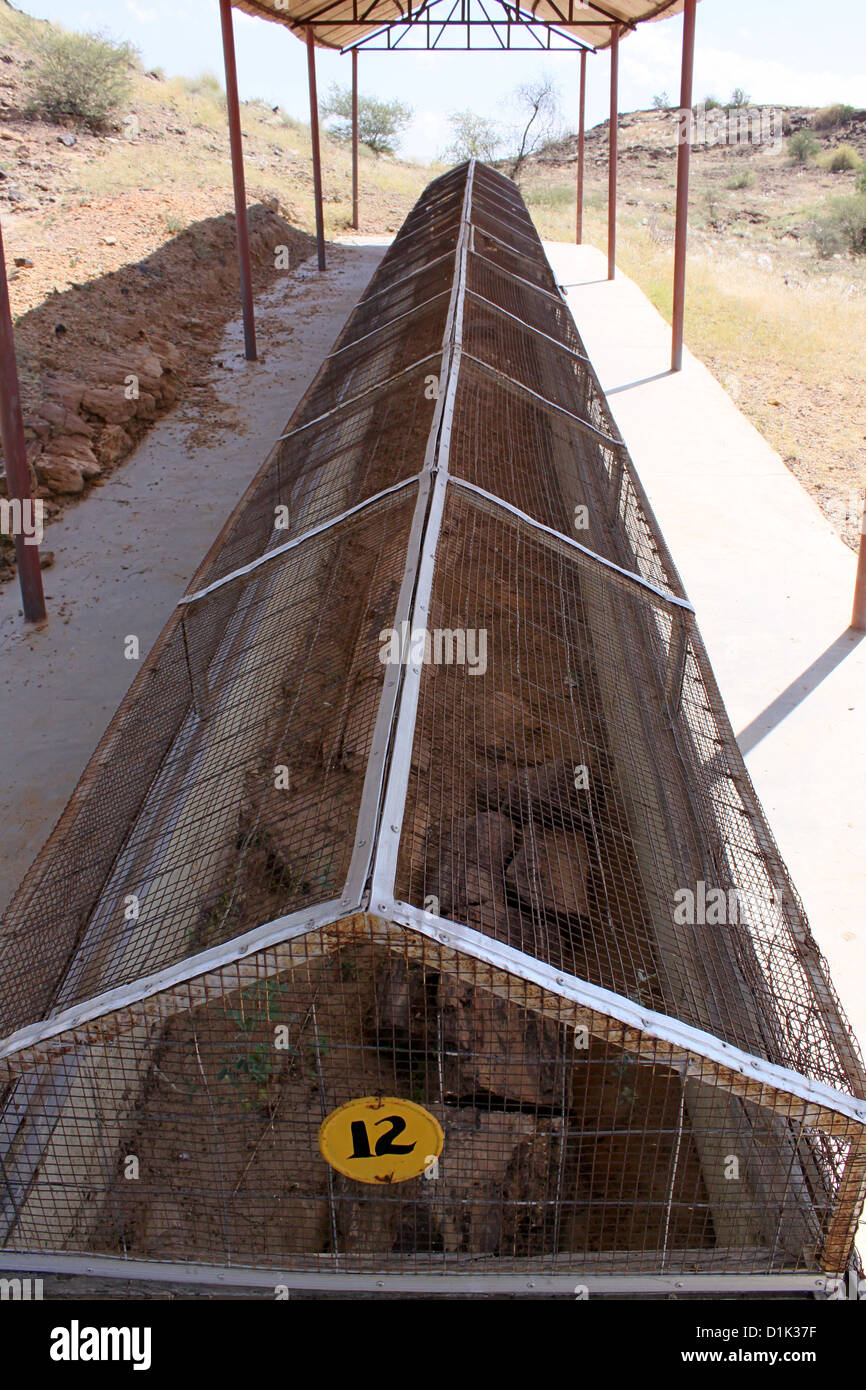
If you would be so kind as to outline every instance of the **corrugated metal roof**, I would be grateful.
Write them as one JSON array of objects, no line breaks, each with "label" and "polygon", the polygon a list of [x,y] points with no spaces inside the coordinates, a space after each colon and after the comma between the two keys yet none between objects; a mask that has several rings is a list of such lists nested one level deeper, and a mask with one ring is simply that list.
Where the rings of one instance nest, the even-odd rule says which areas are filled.
[{"label": "corrugated metal roof", "polygon": [[[302,34],[306,27],[312,26],[316,45],[344,50],[389,24],[402,25],[411,16],[420,18],[432,10],[432,3],[404,4],[399,0],[233,0],[234,7],[254,16],[281,24]],[[682,11],[686,0],[600,0],[597,4],[587,0],[537,0],[533,3],[504,6],[500,0],[494,0],[487,7],[489,13],[499,19],[496,9],[502,10],[502,23],[506,20],[506,8],[513,17],[534,18],[538,23],[553,25],[594,49],[610,46],[615,24],[631,29],[642,23],[668,17]],[[433,11],[432,16],[438,25],[446,22],[444,15]]]}]

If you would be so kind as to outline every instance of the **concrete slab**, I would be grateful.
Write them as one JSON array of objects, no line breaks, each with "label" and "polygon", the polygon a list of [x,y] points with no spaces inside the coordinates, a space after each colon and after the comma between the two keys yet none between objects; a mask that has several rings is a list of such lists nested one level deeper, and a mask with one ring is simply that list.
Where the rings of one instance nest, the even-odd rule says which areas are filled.
[{"label": "concrete slab", "polygon": [[[23,627],[17,583],[0,587],[0,726],[3,732],[4,774],[0,788],[0,910],[5,905],[59,815],[113,713],[212,540],[263,461],[374,272],[389,239],[329,249],[329,270],[321,276],[309,260],[257,302],[260,361],[251,365],[243,358],[241,322],[228,325],[214,380],[221,411],[205,421],[191,406],[180,406],[161,419],[140,446],[100,488],[45,529],[45,549],[55,552],[55,564],[44,574],[49,621],[41,631]],[[139,638],[140,661],[124,659],[124,639],[132,633]]]},{"label": "concrete slab", "polygon": [[636,285],[619,272],[613,284],[606,279],[606,257],[593,247],[546,243],[546,250],[558,279],[567,289],[568,303],[692,601],[740,746],[845,1008],[862,1043],[866,1041],[866,703],[866,641],[848,628],[857,562],[803,488],[710,372],[687,351],[682,373],[670,374],[670,329]]}]

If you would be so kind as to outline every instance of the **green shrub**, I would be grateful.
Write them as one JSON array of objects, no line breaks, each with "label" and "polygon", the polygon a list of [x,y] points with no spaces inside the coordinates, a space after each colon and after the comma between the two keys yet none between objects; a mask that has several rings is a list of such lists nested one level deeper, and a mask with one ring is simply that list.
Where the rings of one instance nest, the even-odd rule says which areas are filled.
[{"label": "green shrub", "polygon": [[862,164],[859,154],[851,145],[843,144],[831,151],[821,162],[823,166],[833,173],[837,173],[860,169]]},{"label": "green shrub", "polygon": [[834,104],[822,108],[815,113],[812,119],[812,124],[815,129],[825,131],[833,130],[850,122],[855,110],[853,106],[842,104]]},{"label": "green shrub", "polygon": [[29,113],[55,122],[71,119],[93,129],[104,128],[127,105],[131,94],[130,72],[138,63],[137,51],[128,42],[118,42],[103,34],[91,33],[73,33],[52,29],[40,36],[30,87]]},{"label": "green shrub", "polygon": [[182,79],[183,88],[187,95],[194,98],[205,97],[219,103],[224,102],[225,96],[222,86],[217,76],[206,70],[196,77]]},{"label": "green shrub", "polygon": [[808,130],[800,130],[790,137],[787,143],[787,152],[792,162],[798,164],[806,164],[816,155],[820,148],[818,140]]},{"label": "green shrub", "polygon": [[[413,109],[396,100],[386,101],[359,93],[358,101],[358,130],[360,143],[367,145],[375,154],[395,154],[401,133],[412,119]],[[352,97],[350,88],[334,83],[320,106],[323,119],[332,123],[329,133],[339,141],[350,141],[352,133]]]},{"label": "green shrub", "polygon": [[809,233],[821,258],[829,258],[837,254],[843,253],[846,248],[841,226],[828,214],[819,218],[815,218],[809,226]]},{"label": "green shrub", "polygon": [[756,181],[754,171],[747,169],[736,172],[730,176],[726,183],[727,188],[733,190],[738,190],[753,187]]},{"label": "green shrub", "polygon": [[861,194],[832,200],[827,211],[813,222],[810,231],[821,256],[830,256],[847,250],[855,255],[866,255],[866,196]]},{"label": "green shrub", "polygon": [[863,167],[859,173],[855,181],[855,187],[858,192],[862,194],[866,194],[866,166]]}]

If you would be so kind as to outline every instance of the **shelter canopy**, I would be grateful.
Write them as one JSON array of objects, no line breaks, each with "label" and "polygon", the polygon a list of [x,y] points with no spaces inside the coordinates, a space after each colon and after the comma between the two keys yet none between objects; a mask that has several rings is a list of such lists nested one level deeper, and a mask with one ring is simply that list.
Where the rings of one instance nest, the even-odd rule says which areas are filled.
[{"label": "shelter canopy", "polygon": [[[465,22],[461,15],[462,5],[443,4],[441,0],[420,0],[415,4],[392,0],[233,0],[234,7],[300,32],[312,27],[314,42],[321,47],[342,50],[358,44],[378,31],[389,27],[429,21],[436,27],[446,23],[456,27]],[[549,26],[594,49],[607,48],[612,41],[615,27],[627,31],[644,22],[660,19],[682,12],[686,0],[605,0],[597,4],[582,0],[542,0],[523,4],[496,0],[487,9],[502,11],[501,21],[515,24]]]}]

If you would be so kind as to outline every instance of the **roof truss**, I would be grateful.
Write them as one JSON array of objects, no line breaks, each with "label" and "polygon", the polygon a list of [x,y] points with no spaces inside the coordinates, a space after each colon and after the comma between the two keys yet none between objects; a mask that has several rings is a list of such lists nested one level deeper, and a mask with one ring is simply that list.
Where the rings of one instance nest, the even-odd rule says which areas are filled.
[{"label": "roof truss", "polygon": [[[293,27],[301,32],[310,25],[327,41],[328,30],[344,30],[348,23],[365,31],[362,36],[342,46],[342,51],[369,49],[380,51],[569,51],[593,48],[563,26],[575,23],[577,12],[586,8],[576,0],[560,0],[552,7],[558,20],[540,19],[535,12],[538,0],[532,5],[514,4],[504,0],[422,0],[419,4],[401,6],[401,18],[382,20],[382,0],[352,0],[352,18],[348,21],[341,0],[328,0],[301,21],[291,21]],[[582,26],[607,30],[610,22],[607,18],[580,20]],[[339,6],[342,14],[334,17]]]}]

